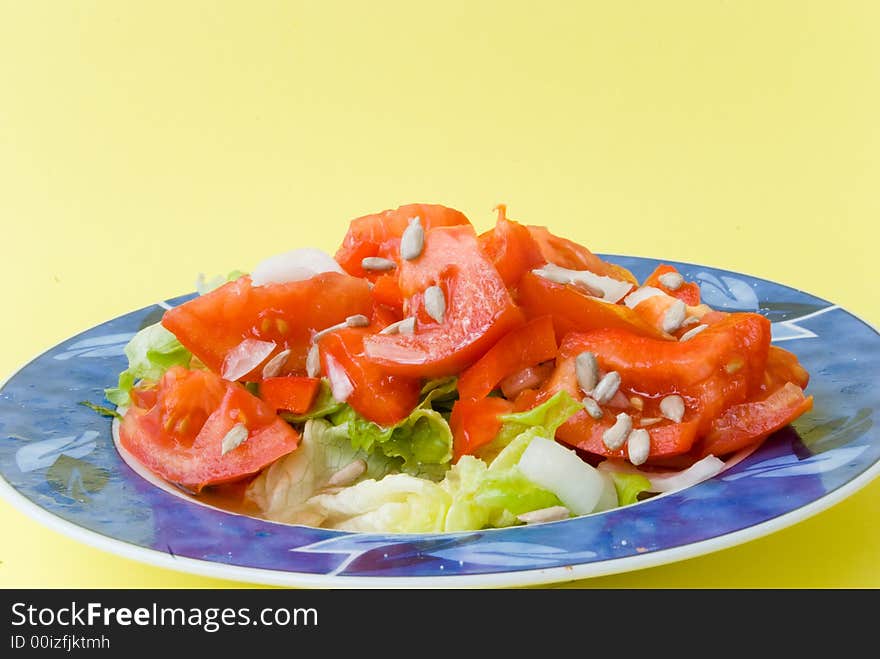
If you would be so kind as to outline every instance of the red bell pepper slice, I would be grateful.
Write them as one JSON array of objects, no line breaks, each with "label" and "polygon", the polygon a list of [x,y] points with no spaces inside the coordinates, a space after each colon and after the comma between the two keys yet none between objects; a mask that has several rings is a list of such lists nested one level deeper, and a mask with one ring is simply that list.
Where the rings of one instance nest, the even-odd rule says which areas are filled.
[{"label": "red bell pepper slice", "polygon": [[514,403],[499,397],[489,397],[478,400],[457,400],[453,406],[449,422],[453,435],[453,460],[457,462],[462,455],[472,454],[479,448],[491,442],[501,429],[502,422],[500,416],[514,412]]},{"label": "red bell pepper slice", "polygon": [[[417,318],[415,334],[374,335],[364,338],[365,354],[390,373],[415,377],[433,377],[456,374],[477,360],[501,337],[524,320],[497,271],[480,251],[473,228],[469,226],[439,227],[427,232],[423,252],[417,259],[402,262],[399,268],[399,285],[406,299],[404,312]],[[443,323],[437,323],[423,309],[423,294],[426,288],[437,284],[443,291],[446,305]]]},{"label": "red bell pepper slice", "polygon": [[552,316],[557,338],[561,340],[567,333],[605,328],[614,328],[644,336],[671,340],[670,336],[650,324],[634,311],[623,305],[609,303],[588,295],[572,286],[552,282],[529,271],[521,278],[518,289],[518,301],[528,317],[532,318],[548,315]]},{"label": "red bell pepper slice", "polygon": [[712,422],[711,430],[701,443],[701,452],[703,456],[711,454],[718,456],[726,455],[762,440],[771,434],[787,425],[812,408],[813,396],[806,397],[801,388],[795,384],[788,382],[764,399],[732,406]]},{"label": "red bell pepper slice", "polygon": [[625,268],[605,261],[580,244],[552,234],[545,226],[531,226],[526,227],[538,245],[545,262],[553,263],[562,267],[577,270],[589,270],[596,274],[610,277],[638,285],[637,279]]},{"label": "red bell pepper slice", "polygon": [[546,263],[539,246],[526,226],[506,218],[506,209],[502,204],[498,209],[499,216],[494,228],[480,235],[479,240],[480,248],[496,268],[507,286],[514,287],[525,273]]},{"label": "red bell pepper slice", "polygon": [[283,376],[263,379],[259,386],[259,397],[276,411],[284,411],[296,414],[303,414],[311,408],[319,389],[320,379],[316,378],[291,376]]},{"label": "red bell pepper slice", "polygon": [[670,290],[660,283],[660,276],[670,273],[678,273],[678,271],[674,266],[666,264],[660,264],[654,271],[643,283],[643,286],[649,286],[660,289],[671,296],[681,300],[689,306],[698,306],[701,302],[700,293],[700,289],[698,284],[694,282],[685,282],[676,290]]},{"label": "red bell pepper slice", "polygon": [[368,357],[364,351],[364,342],[372,336],[368,330],[351,328],[333,332],[321,338],[319,344],[323,373],[329,373],[327,358],[332,357],[345,373],[354,388],[346,401],[362,416],[382,426],[391,426],[406,418],[419,402],[420,379],[391,374]]},{"label": "red bell pepper slice", "polygon": [[503,337],[475,363],[460,375],[458,383],[459,394],[461,398],[474,400],[484,398],[507,376],[511,375],[525,368],[555,358],[557,350],[557,345],[551,316],[544,316],[535,319],[511,331]]}]

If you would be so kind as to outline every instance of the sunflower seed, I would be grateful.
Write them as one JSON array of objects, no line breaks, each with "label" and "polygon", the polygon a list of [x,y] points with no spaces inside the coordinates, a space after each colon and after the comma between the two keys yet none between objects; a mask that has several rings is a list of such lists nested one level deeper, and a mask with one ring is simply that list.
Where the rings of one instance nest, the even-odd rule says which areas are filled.
[{"label": "sunflower seed", "polygon": [[606,374],[598,383],[594,388],[592,392],[592,398],[601,404],[609,402],[617,392],[621,382],[620,376],[615,370]]},{"label": "sunflower seed", "polygon": [[389,324],[378,333],[381,334],[390,335],[397,334],[413,334],[415,325],[415,317],[411,317]]},{"label": "sunflower seed", "polygon": [[558,521],[569,518],[571,514],[568,508],[561,506],[554,506],[521,514],[517,516],[518,520],[527,524],[531,524]]},{"label": "sunflower seed", "polygon": [[425,232],[419,217],[410,218],[409,224],[401,237],[400,250],[401,259],[409,260],[414,260],[420,256],[424,248]]},{"label": "sunflower seed", "polygon": [[684,321],[686,316],[687,310],[685,303],[681,300],[676,300],[667,310],[663,318],[662,327],[663,331],[670,333],[679,329]]},{"label": "sunflower seed", "polygon": [[640,397],[634,396],[629,398],[630,404],[637,410],[641,412],[644,408],[644,402]]},{"label": "sunflower seed", "polygon": [[582,401],[582,404],[589,415],[594,419],[600,419],[604,416],[604,412],[596,401],[589,397],[585,397]]},{"label": "sunflower seed", "polygon": [[685,406],[683,398],[678,395],[671,395],[663,398],[659,405],[662,416],[677,423],[682,421],[685,411]]},{"label": "sunflower seed", "polygon": [[664,419],[661,417],[643,417],[640,421],[639,425],[643,427],[649,426],[653,425],[662,421]]},{"label": "sunflower seed", "polygon": [[606,447],[610,450],[617,450],[625,443],[632,429],[632,420],[631,416],[625,413],[618,413],[615,424],[603,432],[602,439]]},{"label": "sunflower seed", "polygon": [[231,428],[223,438],[221,442],[221,455],[224,455],[242,444],[248,437],[248,431],[244,424],[238,423]]},{"label": "sunflower seed", "polygon": [[347,328],[348,326],[347,322],[343,321],[343,322],[333,325],[316,332],[312,337],[312,343],[316,343],[325,336],[329,334],[338,330]]},{"label": "sunflower seed", "polygon": [[395,262],[389,259],[378,257],[366,257],[362,259],[361,264],[363,269],[369,271],[375,271],[379,272],[392,270],[397,267]]},{"label": "sunflower seed", "polygon": [[682,324],[682,327],[687,327],[693,325],[700,324],[700,319],[694,316],[690,316],[685,319]]},{"label": "sunflower seed", "polygon": [[576,374],[579,387],[585,393],[591,392],[597,385],[599,378],[599,366],[595,354],[585,350],[576,356],[575,363]]},{"label": "sunflower seed", "polygon": [[674,291],[678,290],[684,283],[683,277],[678,272],[667,272],[658,278],[660,283],[669,290]]},{"label": "sunflower seed", "polygon": [[446,310],[446,302],[444,294],[442,290],[439,286],[434,285],[427,288],[424,293],[424,303],[425,309],[429,316],[437,322],[442,324]]},{"label": "sunflower seed", "polygon": [[700,324],[684,333],[679,339],[679,341],[687,341],[703,331],[708,328],[708,325]]},{"label": "sunflower seed", "polygon": [[291,349],[284,349],[266,363],[262,371],[262,376],[264,379],[274,377],[279,375],[288,358],[291,353]]},{"label": "sunflower seed", "polygon": [[308,352],[306,362],[306,367],[307,375],[312,378],[320,376],[321,371],[320,354],[317,343],[313,343]]},{"label": "sunflower seed", "polygon": [[357,459],[333,474],[326,483],[326,487],[335,487],[346,486],[352,484],[362,475],[366,472],[367,466],[366,462],[362,459]]},{"label": "sunflower seed", "polygon": [[369,319],[365,315],[359,314],[355,314],[357,315],[348,316],[345,321],[344,325],[351,328],[364,327],[369,326]]},{"label": "sunflower seed", "polygon": [[645,463],[649,456],[650,450],[650,436],[648,431],[643,429],[636,429],[631,432],[627,440],[627,453],[630,461],[633,465],[637,466]]}]

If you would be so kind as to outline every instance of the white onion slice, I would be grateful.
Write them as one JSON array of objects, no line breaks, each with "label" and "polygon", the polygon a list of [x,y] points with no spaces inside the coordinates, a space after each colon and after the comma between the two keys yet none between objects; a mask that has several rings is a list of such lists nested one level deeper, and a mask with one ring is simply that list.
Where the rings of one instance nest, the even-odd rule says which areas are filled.
[{"label": "white onion slice", "polygon": [[549,439],[536,437],[529,444],[518,463],[518,467],[528,480],[554,493],[570,511],[576,515],[581,515],[593,512],[600,500],[606,485],[605,478],[598,471],[578,457],[576,453]]},{"label": "white onion slice", "polygon": [[639,288],[624,298],[624,304],[631,309],[634,309],[640,302],[658,295],[670,297],[663,291],[651,286],[644,286]]},{"label": "white onion slice", "polygon": [[599,471],[635,474],[639,474],[647,478],[651,484],[651,492],[665,493],[684,489],[692,486],[714,477],[726,468],[726,463],[713,455],[709,455],[695,463],[686,469],[679,471],[653,472],[640,470],[625,462],[614,460],[606,460],[598,465]]},{"label": "white onion slice", "polygon": [[304,280],[325,272],[334,272],[343,273],[342,269],[332,256],[319,249],[306,247],[294,250],[267,258],[257,265],[251,274],[251,278],[253,286],[262,286],[267,284],[292,282]]},{"label": "white onion slice", "polygon": [[626,295],[633,287],[632,283],[615,279],[607,276],[598,275],[588,270],[574,270],[548,263],[541,268],[535,269],[533,273],[558,283],[582,284],[589,289],[602,292],[600,299],[612,303],[616,303]]},{"label": "white onion slice", "polygon": [[237,381],[262,363],[276,348],[276,343],[249,338],[244,340],[227,354],[224,360],[221,372],[221,377],[230,381]]},{"label": "white onion slice", "polygon": [[340,402],[345,402],[353,391],[353,386],[346,372],[332,355],[328,354],[325,357],[327,369],[327,374],[334,399]]}]

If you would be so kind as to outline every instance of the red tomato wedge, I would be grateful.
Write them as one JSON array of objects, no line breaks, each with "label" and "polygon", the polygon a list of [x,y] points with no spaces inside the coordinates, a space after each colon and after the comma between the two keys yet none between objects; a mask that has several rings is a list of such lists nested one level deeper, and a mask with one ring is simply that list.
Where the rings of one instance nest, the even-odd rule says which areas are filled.
[{"label": "red tomato wedge", "polygon": [[[221,374],[225,357],[246,338],[277,343],[273,355],[287,348],[292,350],[282,373],[303,372],[312,333],[341,322],[348,316],[358,314],[370,316],[373,304],[368,281],[337,273],[324,273],[307,280],[253,287],[249,277],[242,277],[166,312],[161,323],[178,338],[180,342],[214,372]],[[261,380],[261,372],[259,365],[242,378],[246,380]]]},{"label": "red tomato wedge", "polygon": [[788,382],[790,382],[805,390],[809,382],[809,373],[802,367],[794,354],[777,346],[771,345],[769,350],[763,388],[768,391],[775,391]]},{"label": "red tomato wedge", "polygon": [[634,311],[623,305],[609,303],[598,299],[580,291],[576,287],[551,282],[531,272],[527,272],[520,280],[518,291],[518,301],[528,317],[533,318],[548,315],[552,317],[557,338],[561,340],[569,332],[608,328],[613,328],[644,336],[672,340],[669,335],[656,328],[646,321]]},{"label": "red tomato wedge", "polygon": [[[240,385],[222,380],[214,373],[175,366],[168,370],[148,396],[132,396],[133,401],[120,425],[120,444],[146,467],[168,481],[198,492],[206,486],[234,481],[253,474],[297,447],[300,435],[276,415],[271,407],[251,394]],[[246,439],[224,454],[221,443],[236,424],[243,424],[247,431]],[[140,407],[139,403],[153,403],[147,407]]]},{"label": "red tomato wedge", "polygon": [[499,432],[502,424],[500,417],[514,411],[513,403],[502,398],[496,397],[489,397],[477,401],[460,399],[453,405],[449,422],[453,435],[453,461],[457,462],[461,456],[473,454],[477,449],[491,442]]},{"label": "red tomato wedge", "polygon": [[399,262],[399,249],[400,239],[412,218],[418,217],[426,231],[436,227],[463,225],[471,226],[469,220],[460,211],[440,205],[424,204],[408,204],[398,208],[364,216],[352,220],[347,233],[335,257],[343,269],[355,276],[367,276],[371,278],[382,273],[366,272],[361,264],[363,258],[376,256]]},{"label": "red tomato wedge", "polygon": [[559,266],[575,270],[589,270],[595,274],[607,276],[638,285],[637,279],[625,268],[605,261],[585,247],[579,244],[551,233],[545,226],[527,226],[528,230],[537,244],[545,262],[553,263]]},{"label": "red tomato wedge", "polygon": [[701,454],[721,456],[731,453],[763,439],[787,425],[812,408],[813,398],[805,396],[803,390],[795,384],[788,382],[763,400],[734,405],[728,409],[712,423],[710,431],[701,444]]},{"label": "red tomato wedge", "polygon": [[557,345],[552,320],[548,315],[535,319],[511,331],[503,337],[475,363],[459,376],[458,387],[460,397],[464,399],[480,399],[488,395],[505,377],[516,373],[528,367],[556,357]]},{"label": "red tomato wedge", "polygon": [[316,397],[321,380],[317,378],[290,376],[265,378],[260,384],[259,389],[260,398],[276,411],[284,411],[296,414],[303,414],[309,410]]},{"label": "red tomato wedge", "polygon": [[420,379],[391,374],[367,357],[364,352],[364,340],[372,335],[365,329],[344,329],[324,336],[319,342],[323,373],[331,373],[327,359],[332,359],[345,374],[353,388],[346,401],[360,415],[382,426],[391,426],[407,417],[419,402]]},{"label": "red tomato wedge", "polygon": [[662,275],[673,273],[680,274],[674,266],[666,264],[661,264],[655,270],[643,283],[643,286],[649,286],[660,289],[671,296],[681,300],[690,306],[698,306],[701,302],[700,293],[700,289],[698,284],[694,282],[685,282],[677,290],[672,290],[663,285],[659,280]]},{"label": "red tomato wedge", "polygon": [[[416,332],[411,335],[371,335],[364,339],[365,354],[390,373],[424,378],[455,374],[474,362],[511,329],[524,321],[497,271],[479,250],[475,233],[470,225],[431,229],[427,234],[422,255],[411,261],[404,261],[399,268],[399,286],[406,300],[405,311],[417,318]],[[442,324],[430,318],[423,308],[424,289],[435,285],[442,289],[446,306]]]},{"label": "red tomato wedge", "polygon": [[507,219],[505,214],[506,210],[503,205],[498,207],[499,215],[495,227],[479,236],[479,244],[483,252],[496,268],[507,286],[514,287],[525,273],[546,263],[539,246],[526,226]]}]

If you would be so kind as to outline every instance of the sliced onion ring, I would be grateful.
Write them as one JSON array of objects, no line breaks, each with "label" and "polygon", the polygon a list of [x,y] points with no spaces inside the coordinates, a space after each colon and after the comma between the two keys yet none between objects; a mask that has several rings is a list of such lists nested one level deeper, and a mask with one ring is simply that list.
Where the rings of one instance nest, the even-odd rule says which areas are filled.
[{"label": "sliced onion ring", "polygon": [[353,386],[347,374],[343,368],[332,355],[328,354],[325,357],[327,373],[334,399],[340,402],[345,402],[353,391]]},{"label": "sliced onion ring", "polygon": [[257,340],[252,338],[245,339],[229,352],[224,360],[220,377],[230,381],[237,381],[262,363],[276,348],[276,343]]}]

